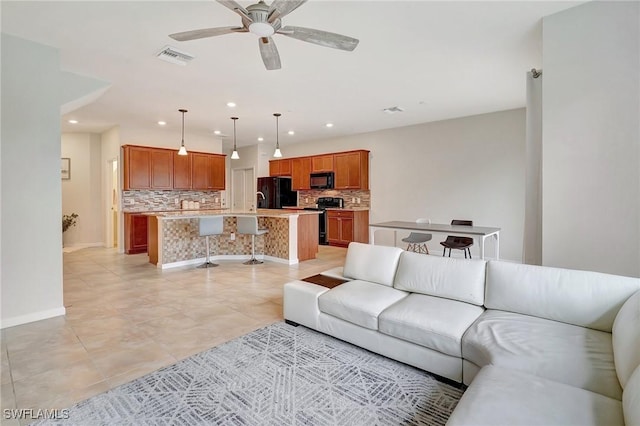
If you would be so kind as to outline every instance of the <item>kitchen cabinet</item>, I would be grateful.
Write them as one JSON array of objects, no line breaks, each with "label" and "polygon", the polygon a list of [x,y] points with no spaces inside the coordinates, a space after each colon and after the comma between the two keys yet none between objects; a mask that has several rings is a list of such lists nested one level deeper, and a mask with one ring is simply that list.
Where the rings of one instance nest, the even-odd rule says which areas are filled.
[{"label": "kitchen cabinet", "polygon": [[173,189],[180,189],[189,190],[192,186],[192,153],[185,156],[177,154],[177,150],[173,154]]},{"label": "kitchen cabinet", "polygon": [[123,146],[124,179],[124,190],[135,189],[151,189],[151,149],[146,147]]},{"label": "kitchen cabinet", "polygon": [[151,189],[173,189],[173,153],[171,150],[151,149],[150,159],[151,181]]},{"label": "kitchen cabinet", "polygon": [[327,239],[330,245],[347,247],[350,242],[354,242],[368,243],[368,236],[369,214],[368,210],[327,210]]},{"label": "kitchen cabinet", "polygon": [[369,173],[368,166],[368,151],[351,151],[353,152],[338,153],[334,155],[335,179],[334,189],[357,189],[368,190],[368,177]]},{"label": "kitchen cabinet", "polygon": [[148,216],[134,213],[124,213],[125,253],[130,254],[146,253],[148,244]]},{"label": "kitchen cabinet", "polygon": [[320,155],[311,157],[311,173],[322,172],[330,172],[334,171],[334,154],[327,154],[325,155]]},{"label": "kitchen cabinet", "polygon": [[269,176],[292,176],[291,159],[281,159],[277,160],[270,160],[269,165]]},{"label": "kitchen cabinet", "polygon": [[310,178],[312,158],[308,157],[302,157],[300,158],[295,158],[291,159],[292,190],[296,191],[301,190],[310,190]]},{"label": "kitchen cabinet", "polygon": [[191,153],[192,177],[192,189],[197,190],[225,190],[225,156],[221,155],[200,153]]}]

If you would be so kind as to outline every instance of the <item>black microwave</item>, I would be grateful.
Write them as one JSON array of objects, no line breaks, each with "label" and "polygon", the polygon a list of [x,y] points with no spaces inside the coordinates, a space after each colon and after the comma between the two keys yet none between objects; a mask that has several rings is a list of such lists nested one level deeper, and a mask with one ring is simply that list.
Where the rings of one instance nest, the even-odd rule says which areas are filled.
[{"label": "black microwave", "polygon": [[322,173],[312,173],[310,176],[310,189],[334,189],[334,172],[324,172]]}]

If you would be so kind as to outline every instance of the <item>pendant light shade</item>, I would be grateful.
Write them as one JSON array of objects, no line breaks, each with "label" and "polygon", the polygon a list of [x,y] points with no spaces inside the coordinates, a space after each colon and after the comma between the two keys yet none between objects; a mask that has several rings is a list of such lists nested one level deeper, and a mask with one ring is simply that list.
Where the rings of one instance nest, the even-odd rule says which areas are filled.
[{"label": "pendant light shade", "polygon": [[277,158],[283,157],[279,147],[279,117],[282,115],[279,113],[275,113],[273,114],[276,118],[276,148],[273,156]]},{"label": "pendant light shade", "polygon": [[236,122],[238,119],[238,117],[231,117],[232,121],[233,119],[234,131],[234,140],[233,151],[231,157],[231,159],[238,159],[240,158],[237,150],[236,143]]},{"label": "pendant light shade", "polygon": [[178,111],[182,113],[182,137],[180,149],[179,148],[178,154],[183,156],[187,155],[187,151],[184,144],[184,114],[189,111],[185,109],[178,109],[180,110]]}]

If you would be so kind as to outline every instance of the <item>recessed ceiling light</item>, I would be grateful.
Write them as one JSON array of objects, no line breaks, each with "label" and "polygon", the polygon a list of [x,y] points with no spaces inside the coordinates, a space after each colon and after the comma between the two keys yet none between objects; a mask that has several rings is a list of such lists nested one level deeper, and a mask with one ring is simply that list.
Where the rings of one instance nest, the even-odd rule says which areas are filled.
[{"label": "recessed ceiling light", "polygon": [[289,131],[288,132],[289,135],[293,135],[296,133],[292,130],[291,130]]},{"label": "recessed ceiling light", "polygon": [[78,120],[72,119],[68,120],[68,123],[73,124],[77,124],[78,122]]},{"label": "recessed ceiling light", "polygon": [[214,131],[213,133],[217,135],[220,135],[222,132],[219,130],[214,130]]},{"label": "recessed ceiling light", "polygon": [[333,123],[326,123],[325,126],[329,128],[333,127]]},{"label": "recessed ceiling light", "polygon": [[261,142],[265,140],[264,139],[263,137],[258,137],[258,139],[257,140]]},{"label": "recessed ceiling light", "polygon": [[232,102],[228,102],[227,105],[229,107],[236,107],[236,103]]},{"label": "recessed ceiling light", "polygon": [[158,121],[157,124],[161,126],[163,126],[167,124],[165,121]]}]

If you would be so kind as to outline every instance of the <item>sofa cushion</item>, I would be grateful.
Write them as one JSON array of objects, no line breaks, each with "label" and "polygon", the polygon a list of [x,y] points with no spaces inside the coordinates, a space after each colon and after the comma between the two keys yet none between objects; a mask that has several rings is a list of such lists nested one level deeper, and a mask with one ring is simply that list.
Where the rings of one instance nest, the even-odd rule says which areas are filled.
[{"label": "sofa cushion", "polygon": [[613,326],[612,337],[616,370],[620,383],[624,389],[627,381],[633,372],[640,364],[640,291],[637,292],[626,301],[616,316]]},{"label": "sofa cushion", "polygon": [[487,365],[480,371],[470,386],[465,392],[448,421],[446,426],[467,425],[581,425],[623,425],[622,405],[620,401],[589,391],[525,373]]},{"label": "sofa cushion", "polygon": [[393,286],[393,281],[402,249],[396,247],[380,246],[351,242],[348,248],[343,271],[344,277],[350,279],[368,281],[389,286]]},{"label": "sofa cushion", "polygon": [[318,300],[320,311],[366,328],[378,330],[378,316],[385,309],[394,303],[406,297],[408,293],[387,286],[360,280],[354,280],[340,285],[321,295]]},{"label": "sofa cushion", "polygon": [[611,334],[591,329],[530,316],[495,310],[486,310],[463,336],[462,347],[463,357],[481,367],[491,365],[522,371],[605,395],[620,400],[622,392],[614,368]]},{"label": "sofa cushion", "polygon": [[400,259],[394,282],[394,287],[400,290],[447,298],[480,305],[484,303],[485,281],[485,261],[448,258],[437,256],[426,256],[418,253],[403,252]]},{"label": "sofa cushion", "polygon": [[488,309],[497,309],[545,318],[608,332],[612,331],[613,322],[618,311],[625,301],[640,288],[640,279],[593,272],[527,265],[496,261],[490,261],[487,266],[487,273],[485,305]]},{"label": "sofa cushion", "polygon": [[[635,370],[629,379],[624,389],[622,401],[625,421],[625,424],[629,426],[634,425],[640,425],[640,366],[635,369]],[[640,348],[635,348],[639,350]]]},{"label": "sofa cushion", "polygon": [[424,346],[452,356],[462,357],[461,346],[462,336],[468,328],[482,313],[484,309],[478,306],[453,300],[413,293],[383,311],[379,317],[379,331],[386,334]]}]

